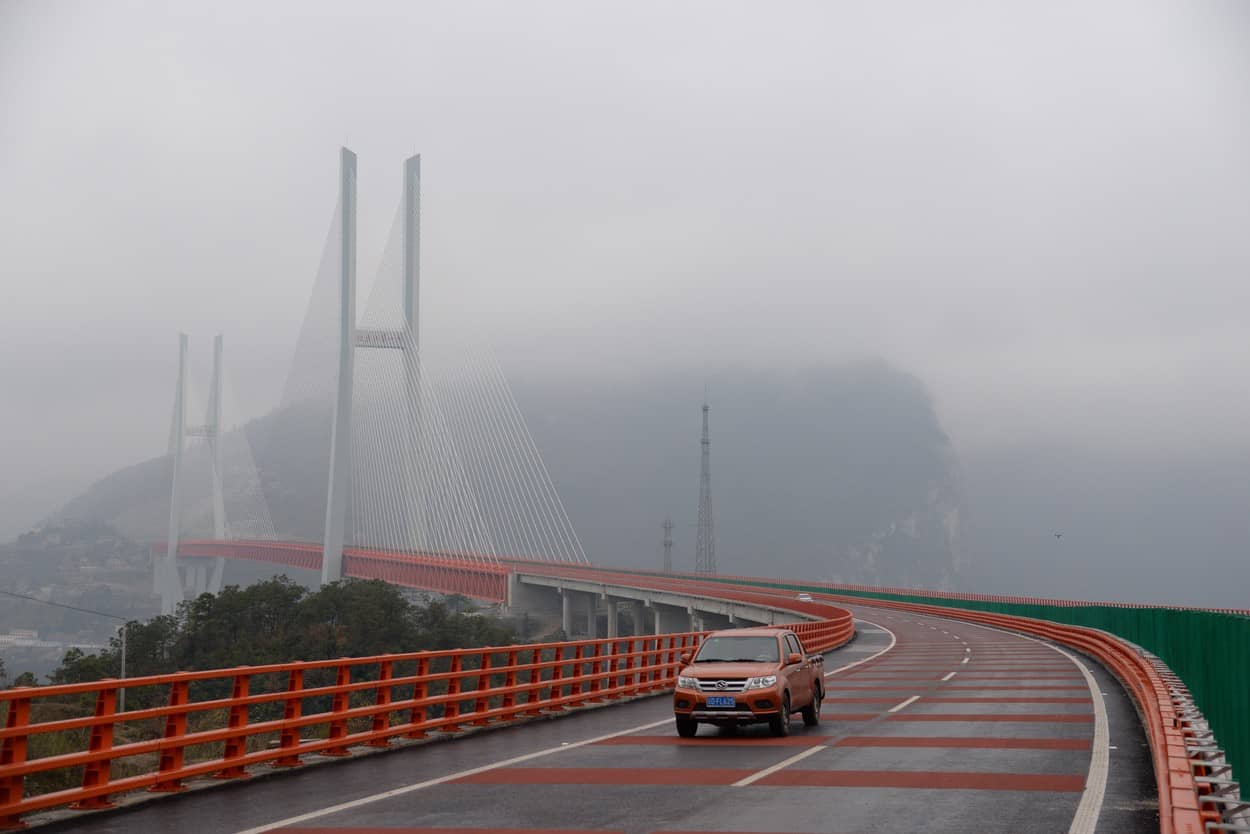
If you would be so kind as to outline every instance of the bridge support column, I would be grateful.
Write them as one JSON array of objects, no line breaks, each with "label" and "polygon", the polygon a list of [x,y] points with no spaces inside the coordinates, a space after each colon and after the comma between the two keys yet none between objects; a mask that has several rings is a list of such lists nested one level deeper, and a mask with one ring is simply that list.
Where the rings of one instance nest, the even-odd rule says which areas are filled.
[{"label": "bridge support column", "polygon": [[514,573],[509,576],[506,603],[507,612],[514,616],[526,611],[532,615],[554,614],[557,608],[560,589],[543,586],[526,584]]},{"label": "bridge support column", "polygon": [[615,638],[619,636],[619,601],[611,597],[605,596],[607,611],[607,638]]},{"label": "bridge support column", "polygon": [[571,592],[561,588],[561,628],[566,637],[571,637],[573,630],[572,620],[573,622],[572,599]]},{"label": "bridge support column", "polygon": [[340,161],[340,271],[340,332],[337,395],[333,418],[324,533],[321,580],[322,585],[342,579],[343,552],[350,486],[352,405],[355,343],[356,203],[356,155],[348,149],[342,147]]}]

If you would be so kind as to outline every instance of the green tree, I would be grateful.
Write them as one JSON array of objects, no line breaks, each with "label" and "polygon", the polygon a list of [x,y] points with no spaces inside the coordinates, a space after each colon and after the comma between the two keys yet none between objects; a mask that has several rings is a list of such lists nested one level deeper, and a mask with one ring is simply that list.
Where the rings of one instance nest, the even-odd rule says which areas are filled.
[{"label": "green tree", "polygon": [[87,654],[75,647],[66,652],[58,668],[48,676],[52,684],[67,684],[87,682],[115,676],[114,663],[115,658],[107,651],[97,654]]}]

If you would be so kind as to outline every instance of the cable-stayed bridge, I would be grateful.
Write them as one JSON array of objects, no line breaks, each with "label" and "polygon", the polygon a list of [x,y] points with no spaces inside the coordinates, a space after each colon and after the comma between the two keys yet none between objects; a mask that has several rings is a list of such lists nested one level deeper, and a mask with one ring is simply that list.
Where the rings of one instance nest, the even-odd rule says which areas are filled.
[{"label": "cable-stayed bridge", "polygon": [[[171,502],[167,540],[154,550],[154,583],[168,612],[189,595],[219,587],[227,561],[248,561],[318,571],[323,581],[363,576],[557,617],[566,641],[292,663],[4,691],[0,754],[0,831],[35,822],[84,831],[323,832],[633,832],[1070,831],[1250,831],[1231,768],[1249,764],[1250,724],[1245,707],[1250,621],[1244,613],[826,585],[716,575],[710,557],[692,574],[616,569],[589,563],[497,364],[479,344],[444,345],[420,327],[420,160],[405,162],[401,202],[370,302],[356,314],[356,157],[341,152],[339,198],[281,407],[326,459],[314,473],[323,524],[293,536],[278,519],[275,495],[229,416],[223,342],[217,339],[205,417],[193,403],[183,337],[170,443]],[[785,625],[825,660],[818,722],[777,738],[751,727],[683,738],[674,733],[672,694],[686,655],[714,628]],[[125,710],[117,695],[136,688],[159,693],[161,706]],[[62,774],[62,788],[34,793],[33,776]],[[350,767],[310,767],[351,759]]]}]

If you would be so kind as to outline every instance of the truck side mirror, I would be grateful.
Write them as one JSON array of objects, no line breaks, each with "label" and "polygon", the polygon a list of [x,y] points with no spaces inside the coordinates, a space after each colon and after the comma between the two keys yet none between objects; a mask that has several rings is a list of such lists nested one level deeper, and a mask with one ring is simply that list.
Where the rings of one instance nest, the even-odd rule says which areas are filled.
[{"label": "truck side mirror", "polygon": [[802,660],[802,655],[798,653],[790,653],[787,658],[787,665],[790,665],[800,663]]},{"label": "truck side mirror", "polygon": [[687,665],[691,663],[692,657],[691,653],[687,652],[681,654],[679,658],[681,663],[684,665]]}]

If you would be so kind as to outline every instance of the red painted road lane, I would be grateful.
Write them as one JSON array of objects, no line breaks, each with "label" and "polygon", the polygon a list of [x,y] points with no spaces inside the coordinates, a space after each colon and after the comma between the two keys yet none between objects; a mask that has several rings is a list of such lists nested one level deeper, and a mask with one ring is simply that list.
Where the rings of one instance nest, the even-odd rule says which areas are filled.
[{"label": "red painted road lane", "polygon": [[[918,704],[1083,704],[1092,706],[1092,700],[1087,697],[1031,696],[1025,697],[982,697],[934,696],[926,694]],[[898,701],[898,695],[874,696],[828,697],[824,699],[824,704],[841,703],[886,703],[892,705]]]},{"label": "red painted road lane", "polygon": [[684,738],[672,735],[631,735],[599,742],[596,746],[670,746],[709,747],[794,747],[798,748],[826,745],[838,747],[932,747],[945,748],[1087,750],[1091,748],[1092,740],[1088,738],[1031,738],[884,736],[853,736],[832,740],[824,736],[794,736],[783,738],[766,738],[731,736]]},{"label": "red painted road lane", "polygon": [[828,743],[828,738],[821,736],[792,736],[780,738],[736,735],[732,736],[714,736],[685,738],[671,735],[636,735],[622,736],[598,742],[594,746],[670,746],[715,747],[740,746],[749,747],[809,747]]},{"label": "red painted road lane", "polygon": [[1093,740],[1086,738],[953,737],[893,736],[852,736],[837,741],[837,747],[912,748],[1016,749],[1067,750],[1091,750]]},{"label": "red painted road lane", "polygon": [[826,787],[948,789],[968,790],[1078,792],[1084,789],[1085,775],[950,772],[946,771],[906,771],[884,772],[810,770],[786,769],[767,776],[757,782],[760,786],[783,787]]},{"label": "red painted road lane", "polygon": [[1092,713],[1081,714],[1057,713],[1038,714],[986,713],[954,713],[950,714],[932,713],[900,713],[886,717],[886,721],[897,722],[1011,722],[1034,723],[1092,723],[1094,718]]},{"label": "red painted road lane", "polygon": [[496,769],[454,780],[448,784],[483,785],[522,785],[545,784],[598,785],[730,785],[751,775],[754,771],[746,769],[720,768],[629,768],[623,767],[601,768],[569,767],[511,767]]},{"label": "red painted road lane", "polygon": [[[952,685],[948,684],[942,687],[944,691],[1071,691],[1089,692],[1088,687],[1084,685],[1063,686],[1049,685],[1030,686],[1018,685],[1001,686],[997,685]],[[825,688],[829,691],[838,690],[863,691],[904,691],[913,692],[917,690],[917,686],[883,685],[872,686],[868,685],[861,686],[850,684],[834,683],[830,681]]]},{"label": "red painted road lane", "polygon": [[[1045,791],[1067,792],[1084,790],[1084,774],[985,773],[949,771],[862,771],[785,769],[766,776],[752,784],[756,787],[838,787]],[[753,771],[740,769],[636,768],[571,768],[513,767],[488,771],[448,783],[471,785],[614,785],[728,786],[751,775]]]},{"label": "red painted road lane", "polygon": [[279,829],[284,834],[625,834],[625,832],[598,829],[514,828],[440,828],[418,827],[290,827]]}]

